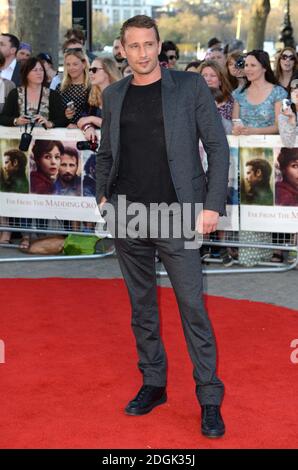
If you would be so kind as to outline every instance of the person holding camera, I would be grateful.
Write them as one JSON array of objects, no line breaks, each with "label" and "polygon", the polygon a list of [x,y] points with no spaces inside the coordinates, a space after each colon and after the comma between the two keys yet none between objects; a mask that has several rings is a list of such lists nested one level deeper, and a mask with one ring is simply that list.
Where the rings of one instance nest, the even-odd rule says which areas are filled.
[{"label": "person holding camera", "polygon": [[246,81],[245,72],[244,73],[245,58],[243,54],[240,50],[236,50],[230,53],[229,53],[227,57],[226,64],[227,76],[231,86],[232,90],[234,90],[245,85]]},{"label": "person holding camera", "polygon": [[116,81],[121,79],[121,74],[114,60],[110,58],[96,58],[92,63],[89,71],[91,86],[86,107],[81,118],[78,120],[77,125],[84,133],[87,140],[94,142],[96,139],[96,129],[101,128],[102,118],[102,93],[105,88]]},{"label": "person holding camera", "polygon": [[71,48],[64,53],[64,73],[62,81],[57,87],[56,90],[61,96],[66,118],[67,118],[68,122],[67,128],[77,128],[77,123],[87,105],[87,101],[90,89],[90,83],[88,69],[89,71],[89,63],[88,58],[83,51],[77,48]]},{"label": "person holding camera", "polygon": [[284,99],[282,107],[281,112],[278,117],[278,121],[279,131],[282,142],[285,147],[290,148],[294,147],[296,142],[296,138],[298,131],[297,123],[298,119],[298,79],[293,79],[290,84],[290,99]]},{"label": "person holding camera", "polygon": [[31,125],[31,129],[36,126],[42,126],[46,129],[57,127],[65,127],[67,123],[59,94],[53,90],[49,90],[46,86],[46,75],[44,67],[41,61],[34,56],[23,63],[21,67],[21,86],[17,88],[12,89],[8,95],[0,117],[0,125],[7,126],[26,126]]}]

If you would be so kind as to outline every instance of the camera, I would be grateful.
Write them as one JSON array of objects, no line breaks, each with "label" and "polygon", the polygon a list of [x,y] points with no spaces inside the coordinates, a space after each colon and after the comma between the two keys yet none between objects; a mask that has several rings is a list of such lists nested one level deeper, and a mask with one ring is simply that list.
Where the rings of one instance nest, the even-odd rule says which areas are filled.
[{"label": "camera", "polygon": [[28,150],[32,139],[32,135],[29,133],[25,132],[23,133],[22,133],[20,142],[19,146],[19,150],[23,151],[27,151]]},{"label": "camera", "polygon": [[292,102],[291,101],[290,99],[283,99],[282,102],[282,111],[284,111],[291,107]]},{"label": "camera", "polygon": [[243,56],[239,57],[235,62],[235,68],[240,69],[244,69],[245,65],[245,57]]},{"label": "camera", "polygon": [[68,102],[66,106],[67,106],[67,108],[71,109],[69,110],[74,110],[75,106],[75,105],[74,101],[69,101],[71,102]]},{"label": "camera", "polygon": [[78,141],[76,145],[77,149],[80,150],[90,150],[94,152],[95,151],[98,149],[98,143],[97,141],[91,142],[93,141]]}]

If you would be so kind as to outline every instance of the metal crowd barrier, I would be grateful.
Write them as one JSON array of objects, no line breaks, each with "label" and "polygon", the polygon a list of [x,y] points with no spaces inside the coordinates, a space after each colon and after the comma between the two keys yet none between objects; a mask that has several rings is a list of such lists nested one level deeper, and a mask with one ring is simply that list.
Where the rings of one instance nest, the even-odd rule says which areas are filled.
[{"label": "metal crowd barrier", "polygon": [[24,252],[25,256],[0,257],[0,263],[28,261],[46,261],[96,259],[114,255],[115,250],[108,241],[110,238],[104,230],[100,231],[100,228],[94,224],[87,224],[81,221],[79,227],[72,228],[71,221],[48,220],[38,219],[9,218],[9,225],[6,218],[2,218],[7,223],[0,222],[0,232],[8,231],[12,233],[12,240],[10,243],[0,244],[0,248],[15,249],[19,249],[19,243],[16,237],[19,233],[21,239],[24,234],[31,234],[32,240],[51,235],[62,235],[66,236],[70,234],[89,235],[96,235],[99,239],[95,254],[87,255],[67,255],[63,254],[59,255],[43,255],[27,254]]},{"label": "metal crowd barrier", "polygon": [[[202,246],[217,247],[224,247],[232,249],[247,248],[269,249],[276,251],[280,251],[285,254],[283,262],[262,261],[258,262],[256,266],[251,267],[241,266],[237,258],[233,259],[233,264],[229,267],[224,267],[220,257],[212,257],[212,253],[203,259],[203,274],[230,274],[247,273],[270,272],[285,272],[295,268],[298,264],[298,234],[278,233],[272,234],[272,243],[252,243],[240,241],[238,232],[224,231],[224,239],[215,238],[216,236],[211,239],[205,237]],[[158,269],[157,274],[162,277],[167,276],[167,272],[163,269]],[[216,268],[208,267],[213,264],[220,266]]]},{"label": "metal crowd barrier", "polygon": [[[88,224],[81,222],[79,227],[72,228],[72,223],[68,221],[10,218],[7,224],[7,218],[3,219],[6,223],[0,222],[0,232],[5,231],[13,232],[12,243],[6,244],[0,244],[0,248],[19,248],[19,245],[15,238],[17,233],[24,234],[29,233],[33,237],[45,235],[67,235],[71,233],[83,235],[95,234],[101,239],[98,246],[96,253],[91,255],[36,255],[24,254],[24,256],[0,257],[0,263],[28,261],[40,261],[75,260],[96,259],[114,255],[115,251],[113,245],[111,244],[112,240],[104,229],[102,231],[94,224]],[[205,237],[203,242],[203,246],[212,248],[217,247],[226,247],[230,249],[235,249],[247,247],[251,248],[268,249],[284,252],[284,261],[279,263],[273,262],[259,262],[257,266],[251,267],[240,266],[238,259],[234,259],[232,264],[229,268],[224,267],[220,257],[213,257],[211,251],[209,255],[205,255],[203,262],[203,273],[208,274],[229,274],[246,273],[269,272],[285,272],[295,268],[298,264],[298,234],[277,233],[272,235],[272,243],[252,243],[240,241],[238,232],[224,231],[224,238],[216,238],[216,235],[211,238]],[[157,275],[161,277],[167,276],[167,272],[157,264]],[[288,255],[291,254],[291,261]],[[210,267],[215,264],[217,267]]]}]

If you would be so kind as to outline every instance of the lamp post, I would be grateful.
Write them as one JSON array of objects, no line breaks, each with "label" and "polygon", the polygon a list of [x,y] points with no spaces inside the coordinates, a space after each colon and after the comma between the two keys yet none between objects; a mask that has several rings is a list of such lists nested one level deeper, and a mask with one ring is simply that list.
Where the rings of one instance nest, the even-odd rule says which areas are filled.
[{"label": "lamp post", "polygon": [[292,47],[295,49],[296,46],[295,41],[293,35],[293,29],[290,18],[290,0],[286,0],[285,4],[284,13],[284,20],[280,31],[280,35],[279,39],[284,45],[284,47]]}]

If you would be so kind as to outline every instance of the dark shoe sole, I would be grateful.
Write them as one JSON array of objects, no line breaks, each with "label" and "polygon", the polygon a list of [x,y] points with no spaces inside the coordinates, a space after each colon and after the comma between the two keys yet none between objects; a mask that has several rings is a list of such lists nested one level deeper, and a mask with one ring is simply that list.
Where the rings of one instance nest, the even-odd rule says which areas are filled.
[{"label": "dark shoe sole", "polygon": [[219,431],[207,431],[203,429],[201,429],[201,433],[206,437],[211,438],[218,438],[222,437],[225,433],[225,430]]},{"label": "dark shoe sole", "polygon": [[129,407],[125,408],[125,414],[132,416],[140,416],[148,413],[152,411],[155,407],[160,405],[166,402],[167,400],[167,395],[165,394],[158,400],[148,407],[140,409],[133,409],[135,408],[129,409]]}]

